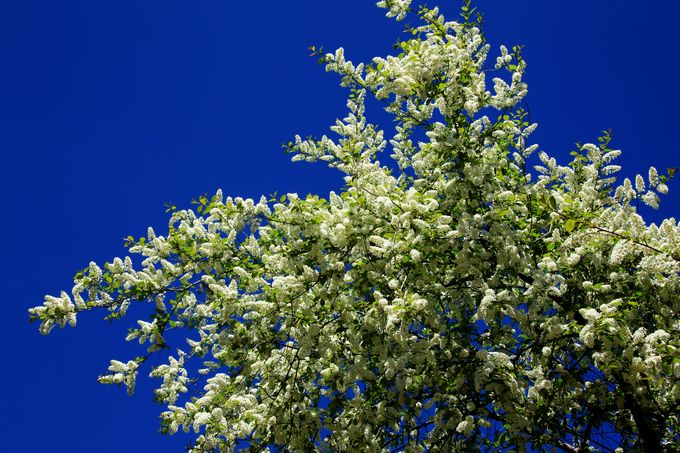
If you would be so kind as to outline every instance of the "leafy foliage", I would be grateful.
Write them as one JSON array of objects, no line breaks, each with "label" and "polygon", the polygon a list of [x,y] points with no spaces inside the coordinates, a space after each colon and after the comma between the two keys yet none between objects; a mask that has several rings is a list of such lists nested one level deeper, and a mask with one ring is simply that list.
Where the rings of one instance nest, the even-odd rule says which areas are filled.
[{"label": "leafy foliage", "polygon": [[[662,176],[652,167],[645,178],[616,182],[618,151],[610,148],[611,134],[605,131],[596,144],[579,144],[567,166],[541,151],[532,177],[528,162],[538,146],[526,144],[534,128],[521,104],[527,92],[521,48],[500,48],[494,67],[487,64],[490,47],[480,29],[483,20],[466,0],[459,22],[447,21],[436,8],[411,9],[410,0],[383,0],[378,3],[392,18],[415,18],[420,25],[407,27],[409,38],[396,45],[397,54],[356,65],[346,59],[342,48],[331,54],[310,48],[350,91],[347,117],[330,127],[336,138],[296,138],[285,147],[295,160],[322,161],[344,173],[346,185],[339,194],[301,198],[294,194],[255,200],[204,195],[195,200],[196,210],[179,210],[171,203],[168,234],[126,239],[130,252],[144,257],[139,267],[128,257],[78,272],[71,294],[64,292],[29,312],[45,335],[56,325],[75,324],[78,313],[92,309],[108,310],[108,318],[121,318],[134,301],[156,304],[150,322],[139,320],[126,339],[148,344],[146,355],[124,362],[114,360],[101,382],[124,384],[132,394],[138,372],[152,353],[169,353],[168,362],[152,369],[150,375],[161,379],[155,398],[168,406],[161,418],[164,432],[195,431],[194,452],[248,445],[250,449],[360,451],[497,451],[552,447],[568,451],[658,450],[680,448],[678,427],[680,388],[680,277],[680,227],[673,218],[648,226],[635,208],[639,200],[656,208],[674,169]],[[365,117],[365,98],[380,100],[397,123],[391,137]],[[176,331],[185,332],[187,345],[171,348],[167,336]],[[376,158],[389,147],[393,162],[385,166]]]}]

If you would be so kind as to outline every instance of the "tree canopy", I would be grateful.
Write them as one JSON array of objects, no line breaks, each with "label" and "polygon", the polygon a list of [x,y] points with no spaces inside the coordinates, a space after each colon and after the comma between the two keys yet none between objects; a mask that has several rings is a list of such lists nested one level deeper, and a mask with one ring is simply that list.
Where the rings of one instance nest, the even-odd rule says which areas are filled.
[{"label": "tree canopy", "polygon": [[[632,179],[616,180],[618,150],[610,149],[611,135],[606,132],[594,143],[580,144],[565,165],[528,142],[535,128],[524,106],[526,65],[519,47],[492,49],[483,33],[481,15],[465,0],[459,21],[447,21],[436,8],[412,7],[409,0],[380,0],[389,17],[412,22],[394,54],[357,65],[346,59],[342,47],[329,55],[313,48],[328,71],[338,73],[349,92],[346,117],[331,127],[333,137],[296,138],[285,146],[295,160],[322,161],[344,173],[345,187],[326,196],[288,194],[256,200],[213,195],[199,197],[193,210],[171,207],[167,234],[128,239],[129,253],[143,257],[138,264],[128,257],[90,266],[75,275],[73,290],[50,297],[29,312],[45,335],[55,326],[75,325],[79,312],[105,310],[109,319],[123,318],[132,303],[155,306],[149,320],[137,320],[126,339],[148,345],[140,357],[113,361],[100,382],[125,385],[131,395],[138,375],[153,354],[167,355],[167,362],[143,371],[160,380],[155,398],[168,407],[161,415],[163,432],[194,431],[196,452],[248,446],[251,450],[300,451],[501,451],[552,448],[570,452],[680,449],[680,316],[680,226],[674,218],[648,225],[638,211],[639,202],[656,208],[674,170],[661,174],[654,167]],[[366,117],[366,105],[381,105],[397,124],[389,133]]]}]

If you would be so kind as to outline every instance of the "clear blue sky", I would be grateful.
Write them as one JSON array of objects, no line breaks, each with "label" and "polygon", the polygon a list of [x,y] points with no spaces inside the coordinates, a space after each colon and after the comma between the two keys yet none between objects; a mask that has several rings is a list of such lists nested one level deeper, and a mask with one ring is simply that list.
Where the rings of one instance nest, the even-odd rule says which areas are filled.
[{"label": "clear blue sky", "polygon": [[[166,226],[165,201],[186,208],[193,197],[222,188],[226,194],[254,197],[275,192],[324,193],[341,187],[340,175],[317,164],[291,164],[279,147],[295,135],[320,134],[344,111],[344,94],[335,76],[327,74],[308,55],[307,46],[345,47],[348,58],[358,61],[389,52],[401,29],[366,0],[232,2],[227,0],[25,0],[0,2],[0,108],[2,275],[0,294],[4,308],[1,423],[3,451],[96,452],[181,451],[187,437],[165,437],[157,434],[159,406],[152,403],[152,381],[142,377],[135,398],[128,398],[122,388],[97,384],[96,377],[106,369],[109,359],[134,357],[136,349],[122,340],[134,316],[114,324],[102,321],[100,312],[80,316],[78,329],[57,329],[48,337],[39,336],[36,325],[28,325],[26,309],[41,303],[44,294],[69,289],[73,273],[91,260],[102,262],[124,253],[122,237],[143,234],[149,224],[162,233]],[[680,165],[677,121],[680,90],[676,87],[679,3],[671,0],[643,2],[629,0],[511,1],[478,0],[491,44],[526,44],[531,116],[540,126],[534,137],[546,152],[565,157],[577,141],[594,141],[601,129],[613,129],[625,174]],[[680,180],[674,180],[653,219],[679,215]],[[446,1],[449,12],[457,8],[456,2]]]}]

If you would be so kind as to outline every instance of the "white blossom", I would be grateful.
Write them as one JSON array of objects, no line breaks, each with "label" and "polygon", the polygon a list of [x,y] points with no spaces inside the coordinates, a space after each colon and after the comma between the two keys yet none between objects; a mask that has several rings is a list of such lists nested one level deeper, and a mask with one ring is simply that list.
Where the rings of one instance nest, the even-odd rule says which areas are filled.
[{"label": "white blossom", "polygon": [[[656,208],[668,188],[655,169],[615,185],[618,151],[609,149],[610,135],[580,146],[567,164],[544,151],[538,152],[537,177],[526,170],[538,145],[528,142],[537,125],[530,122],[522,101],[527,93],[521,49],[500,47],[493,73],[486,61],[492,51],[466,2],[465,23],[447,21],[436,8],[414,7],[409,0],[380,0],[377,5],[398,21],[411,15],[413,27],[393,54],[356,64],[348,60],[342,47],[322,57],[328,71],[339,74],[342,86],[350,88],[346,114],[318,139],[296,136],[288,146],[294,160],[319,161],[343,173],[345,187],[327,195],[284,194],[276,199],[202,196],[197,209],[173,210],[166,231],[149,228],[145,238],[129,241],[129,252],[141,259],[115,258],[103,267],[93,263],[76,275],[72,291],[45,297],[43,304],[28,311],[44,335],[98,309],[112,320],[140,313],[126,337],[145,344],[134,360],[112,362],[100,382],[125,385],[131,395],[140,368],[150,367],[149,376],[159,378],[154,395],[162,405],[163,432],[192,432],[194,451],[230,451],[246,443],[289,451],[518,451],[555,448],[577,451],[599,448],[585,432],[615,431],[608,444],[647,449],[645,433],[653,432],[669,450],[678,448],[676,411],[680,403],[680,328],[677,296],[680,292],[680,224],[673,218],[649,225],[637,211],[638,200]],[[376,100],[397,123],[385,130],[370,121],[365,104]],[[393,163],[377,160],[390,145]]]}]

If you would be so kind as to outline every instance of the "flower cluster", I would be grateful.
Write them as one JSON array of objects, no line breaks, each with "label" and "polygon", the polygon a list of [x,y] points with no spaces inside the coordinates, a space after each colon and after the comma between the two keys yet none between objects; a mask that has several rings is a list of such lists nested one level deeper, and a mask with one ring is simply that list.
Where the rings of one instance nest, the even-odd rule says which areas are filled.
[{"label": "flower cluster", "polygon": [[[610,150],[608,133],[596,144],[581,144],[566,166],[527,143],[535,128],[520,105],[527,92],[521,49],[500,47],[495,65],[486,65],[491,49],[466,2],[462,22],[448,21],[435,9],[412,9],[408,0],[383,0],[377,4],[398,21],[412,14],[420,23],[398,47],[400,53],[355,66],[341,49],[323,57],[329,71],[338,73],[351,92],[347,116],[330,128],[335,136],[293,141],[293,160],[322,161],[344,173],[346,187],[325,197],[287,194],[278,199],[200,197],[197,209],[173,211],[166,236],[149,229],[147,236],[130,241],[130,253],[142,256],[141,265],[119,257],[101,268],[94,263],[76,276],[71,296],[64,292],[29,311],[45,335],[56,325],[75,325],[77,313],[93,309],[108,310],[108,318],[122,318],[132,303],[149,303],[152,320],[135,322],[126,339],[148,345],[144,356],[124,363],[114,360],[100,382],[123,384],[132,392],[137,374],[151,354],[173,353],[149,374],[161,380],[155,397],[168,406],[162,414],[164,432],[195,432],[194,452],[229,449],[244,441],[255,447],[280,446],[292,451],[420,451],[525,450],[527,445],[571,451],[680,448],[678,433],[680,398],[680,225],[673,219],[649,226],[636,210],[637,199],[656,207],[670,177],[650,168],[646,182],[642,176],[616,184],[618,150]],[[369,96],[382,101],[397,123],[393,134],[368,121],[364,104]],[[377,158],[389,147],[393,161],[383,165]],[[535,160],[538,176],[531,176],[529,163]],[[180,334],[187,344],[172,344]]]}]

